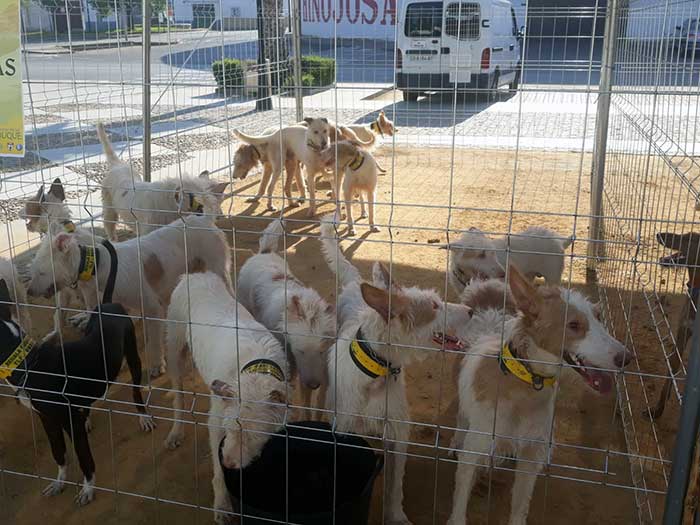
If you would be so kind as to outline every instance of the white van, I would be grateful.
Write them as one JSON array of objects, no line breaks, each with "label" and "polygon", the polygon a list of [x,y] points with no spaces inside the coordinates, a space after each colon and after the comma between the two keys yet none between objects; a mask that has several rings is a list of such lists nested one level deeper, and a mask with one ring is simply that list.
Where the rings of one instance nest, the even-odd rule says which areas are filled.
[{"label": "white van", "polygon": [[510,89],[517,89],[520,77],[521,42],[524,28],[519,28],[511,2],[507,0],[443,0],[404,0],[401,4],[397,32],[397,86],[403,93],[405,101],[415,101],[422,92],[430,91],[494,90],[503,85],[509,84]]}]

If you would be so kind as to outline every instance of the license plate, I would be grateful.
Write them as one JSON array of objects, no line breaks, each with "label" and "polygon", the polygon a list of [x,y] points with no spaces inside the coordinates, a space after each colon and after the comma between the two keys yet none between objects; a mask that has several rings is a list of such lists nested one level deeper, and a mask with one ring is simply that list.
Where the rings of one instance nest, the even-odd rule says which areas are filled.
[{"label": "license plate", "polygon": [[432,60],[433,56],[434,55],[419,54],[417,55],[409,55],[409,60],[412,61],[427,61]]}]

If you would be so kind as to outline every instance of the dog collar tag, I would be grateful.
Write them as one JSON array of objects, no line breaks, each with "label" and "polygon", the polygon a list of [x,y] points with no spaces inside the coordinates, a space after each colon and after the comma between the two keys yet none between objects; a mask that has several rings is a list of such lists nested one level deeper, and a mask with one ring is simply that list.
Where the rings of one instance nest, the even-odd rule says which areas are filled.
[{"label": "dog collar tag", "polygon": [[507,341],[499,355],[499,364],[504,374],[510,373],[520,380],[532,386],[534,390],[538,391],[542,390],[545,386],[552,387],[556,384],[556,378],[552,377],[542,376],[538,374],[533,374],[512,352]]},{"label": "dog collar tag", "polygon": [[35,347],[35,342],[31,337],[27,336],[22,341],[4,362],[0,366],[0,379],[7,379],[14,371],[27,357]]}]

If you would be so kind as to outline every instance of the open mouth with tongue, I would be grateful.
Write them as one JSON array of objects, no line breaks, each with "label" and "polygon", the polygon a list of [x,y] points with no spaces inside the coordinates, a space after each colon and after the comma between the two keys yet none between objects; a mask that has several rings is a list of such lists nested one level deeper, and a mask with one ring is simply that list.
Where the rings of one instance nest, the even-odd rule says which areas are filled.
[{"label": "open mouth with tongue", "polygon": [[455,351],[463,351],[465,347],[464,343],[458,338],[454,336],[448,335],[441,332],[433,332],[433,342],[442,347],[443,345],[446,350]]},{"label": "open mouth with tongue", "polygon": [[568,352],[564,352],[564,360],[573,367],[573,370],[577,372],[592,389],[602,394],[606,394],[611,391],[613,384],[613,377],[611,373],[593,368],[584,359],[579,356],[571,356]]}]

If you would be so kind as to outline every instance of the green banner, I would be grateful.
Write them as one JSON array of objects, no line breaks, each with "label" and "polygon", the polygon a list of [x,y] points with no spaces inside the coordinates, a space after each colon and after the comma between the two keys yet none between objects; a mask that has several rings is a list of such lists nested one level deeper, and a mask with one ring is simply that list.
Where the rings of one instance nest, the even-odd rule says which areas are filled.
[{"label": "green banner", "polygon": [[0,0],[0,156],[23,157],[25,151],[24,142],[23,98],[22,89],[20,35],[20,0]]}]

